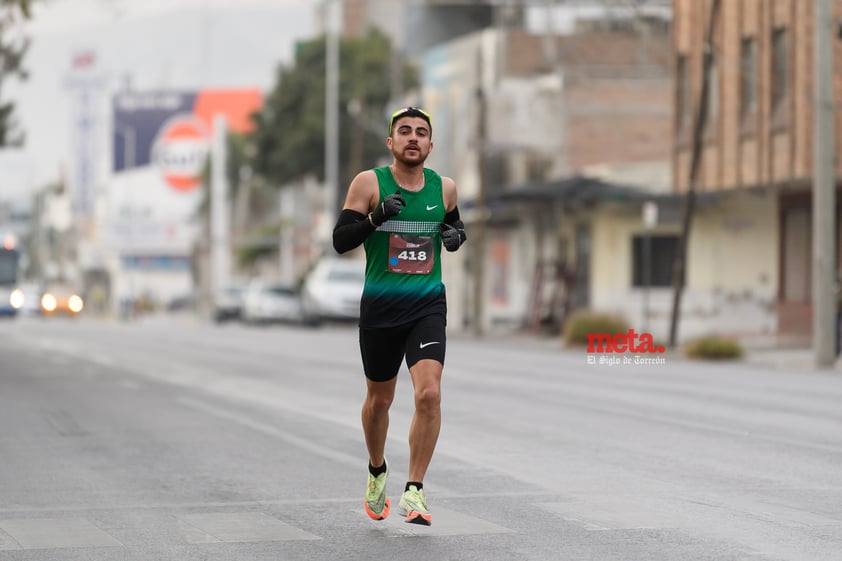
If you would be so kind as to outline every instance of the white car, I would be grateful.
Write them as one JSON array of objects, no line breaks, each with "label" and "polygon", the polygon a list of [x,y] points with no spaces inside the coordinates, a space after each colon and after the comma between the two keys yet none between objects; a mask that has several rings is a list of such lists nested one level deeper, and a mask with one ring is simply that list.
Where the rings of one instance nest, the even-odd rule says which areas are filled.
[{"label": "white car", "polygon": [[304,319],[307,323],[317,324],[325,320],[358,320],[360,316],[360,301],[365,280],[365,262],[356,258],[329,257],[322,259],[305,279],[302,290],[302,303]]},{"label": "white car", "polygon": [[242,295],[241,319],[245,322],[252,323],[287,322],[298,322],[302,320],[301,305],[298,291],[293,287],[270,281],[256,279],[249,283]]},{"label": "white car", "polygon": [[236,320],[242,317],[243,295],[246,288],[246,283],[231,283],[223,288],[215,297],[213,305],[213,318],[218,324],[227,320]]}]

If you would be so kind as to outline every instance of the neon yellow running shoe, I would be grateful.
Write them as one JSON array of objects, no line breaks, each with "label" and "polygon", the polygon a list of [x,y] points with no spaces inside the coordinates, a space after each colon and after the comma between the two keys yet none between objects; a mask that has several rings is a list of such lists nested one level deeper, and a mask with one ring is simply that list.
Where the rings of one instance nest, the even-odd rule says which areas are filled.
[{"label": "neon yellow running shoe", "polygon": [[386,483],[388,475],[388,463],[384,460],[386,467],[386,471],[375,477],[369,472],[368,477],[368,481],[364,505],[365,510],[369,517],[375,520],[380,520],[384,519],[388,516],[390,509],[390,500],[386,495]]},{"label": "neon yellow running shoe", "polygon": [[423,489],[418,489],[415,485],[410,485],[409,490],[403,493],[399,503],[401,514],[405,516],[405,522],[426,525],[431,525],[431,515],[426,504]]}]

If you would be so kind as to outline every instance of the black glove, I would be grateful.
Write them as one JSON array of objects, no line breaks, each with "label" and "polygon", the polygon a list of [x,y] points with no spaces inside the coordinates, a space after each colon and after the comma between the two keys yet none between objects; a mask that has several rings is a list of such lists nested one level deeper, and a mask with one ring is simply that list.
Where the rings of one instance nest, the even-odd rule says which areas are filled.
[{"label": "black glove", "polygon": [[458,249],[466,239],[466,235],[464,229],[458,228],[446,223],[441,223],[441,235],[442,243],[447,251],[452,252]]},{"label": "black glove", "polygon": [[398,215],[406,203],[402,196],[397,192],[386,197],[368,217],[374,226],[378,227],[390,218]]}]

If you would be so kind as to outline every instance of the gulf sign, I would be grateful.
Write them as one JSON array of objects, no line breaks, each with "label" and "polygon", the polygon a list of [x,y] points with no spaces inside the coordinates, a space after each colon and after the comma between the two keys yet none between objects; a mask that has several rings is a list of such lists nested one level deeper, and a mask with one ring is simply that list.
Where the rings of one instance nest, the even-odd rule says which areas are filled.
[{"label": "gulf sign", "polygon": [[209,143],[210,133],[202,121],[188,114],[174,116],[162,126],[152,146],[152,162],[161,172],[163,177],[170,187],[178,191],[189,191],[197,187],[201,180],[201,173],[209,151]]},{"label": "gulf sign", "polygon": [[191,192],[201,184],[201,173],[209,153],[213,118],[218,112],[225,115],[229,130],[239,133],[249,133],[254,126],[250,116],[262,107],[263,93],[256,89],[215,89],[196,92],[162,91],[125,91],[115,95],[113,105],[113,171],[118,172],[130,169],[149,166],[157,169],[168,186],[176,192]]}]

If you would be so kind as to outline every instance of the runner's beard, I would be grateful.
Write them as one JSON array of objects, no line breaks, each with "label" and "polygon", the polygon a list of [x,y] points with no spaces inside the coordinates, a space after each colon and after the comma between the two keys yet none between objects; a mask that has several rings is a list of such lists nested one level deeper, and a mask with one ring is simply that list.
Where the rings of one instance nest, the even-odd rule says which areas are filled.
[{"label": "runner's beard", "polygon": [[423,166],[428,154],[424,154],[420,148],[417,148],[416,150],[420,156],[410,159],[406,157],[406,153],[407,149],[404,149],[402,153],[393,152],[394,158],[407,167],[413,168],[414,167]]}]

